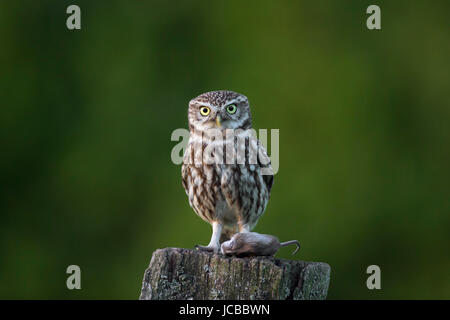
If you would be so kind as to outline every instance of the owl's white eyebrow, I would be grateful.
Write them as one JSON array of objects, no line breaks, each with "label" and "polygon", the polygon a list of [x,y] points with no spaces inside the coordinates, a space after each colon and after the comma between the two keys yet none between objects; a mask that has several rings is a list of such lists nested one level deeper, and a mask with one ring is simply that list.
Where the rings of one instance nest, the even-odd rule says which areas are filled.
[{"label": "owl's white eyebrow", "polygon": [[237,99],[230,99],[232,100],[227,100],[225,104],[223,105],[226,106],[239,102]]},{"label": "owl's white eyebrow", "polygon": [[214,106],[207,102],[204,102],[193,100],[191,103],[197,106],[206,106],[211,108],[212,107]]},{"label": "owl's white eyebrow", "polygon": [[[215,105],[208,103],[210,102],[206,102],[195,100],[191,100],[191,102],[190,103],[195,105],[198,106],[206,106],[212,108],[212,107],[216,107]],[[227,106],[234,103],[237,103],[245,101],[245,98],[243,98],[237,97],[226,101],[223,105],[223,106]]]},{"label": "owl's white eyebrow", "polygon": [[223,105],[227,106],[231,104],[236,103],[244,102],[246,99],[243,97],[237,97],[232,99],[225,101],[227,102]]}]

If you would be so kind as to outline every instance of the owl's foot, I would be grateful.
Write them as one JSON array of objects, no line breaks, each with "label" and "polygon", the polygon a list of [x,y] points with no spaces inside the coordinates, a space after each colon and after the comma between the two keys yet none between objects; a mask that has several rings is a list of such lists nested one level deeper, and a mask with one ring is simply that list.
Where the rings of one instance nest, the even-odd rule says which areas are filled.
[{"label": "owl's foot", "polygon": [[221,252],[220,251],[220,247],[208,245],[209,246],[195,245],[195,249],[202,251],[217,253]]},{"label": "owl's foot", "polygon": [[219,241],[221,234],[222,228],[222,224],[221,224],[217,222],[213,222],[212,225],[213,231],[210,242],[207,246],[196,245],[195,248],[198,250],[210,252],[219,253],[220,251],[220,241]]}]

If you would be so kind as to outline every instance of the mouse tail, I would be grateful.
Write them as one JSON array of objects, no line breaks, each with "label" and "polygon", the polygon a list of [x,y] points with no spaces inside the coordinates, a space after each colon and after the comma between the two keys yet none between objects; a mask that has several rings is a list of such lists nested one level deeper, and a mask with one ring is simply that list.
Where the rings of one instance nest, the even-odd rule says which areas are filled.
[{"label": "mouse tail", "polygon": [[290,240],[292,241],[288,241],[280,243],[280,246],[283,247],[288,246],[294,244],[298,247],[292,252],[292,255],[296,254],[300,248],[300,244],[298,240]]}]

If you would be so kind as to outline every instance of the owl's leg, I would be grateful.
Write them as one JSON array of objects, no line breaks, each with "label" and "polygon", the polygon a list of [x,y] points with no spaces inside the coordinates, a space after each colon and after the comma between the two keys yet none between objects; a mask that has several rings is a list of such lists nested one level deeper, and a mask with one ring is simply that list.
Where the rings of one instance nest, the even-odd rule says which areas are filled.
[{"label": "owl's leg", "polygon": [[219,242],[222,230],[222,224],[218,222],[213,222],[212,225],[213,232],[212,235],[210,242],[208,246],[204,246],[196,245],[195,248],[199,250],[213,252],[219,252],[220,250],[220,242]]}]

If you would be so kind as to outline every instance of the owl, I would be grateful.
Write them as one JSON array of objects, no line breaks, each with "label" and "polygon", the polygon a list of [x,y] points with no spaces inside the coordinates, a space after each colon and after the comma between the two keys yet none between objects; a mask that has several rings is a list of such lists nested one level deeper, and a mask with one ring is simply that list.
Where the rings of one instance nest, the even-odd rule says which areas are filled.
[{"label": "owl", "polygon": [[246,96],[232,91],[212,91],[200,95],[189,102],[188,113],[188,120],[190,133],[189,142],[184,153],[182,169],[182,184],[189,199],[189,203],[197,215],[212,226],[212,234],[209,244],[205,246],[197,245],[197,249],[208,251],[219,252],[221,243],[230,239],[232,235],[238,232],[250,232],[255,226],[265,210],[269,199],[273,181],[270,160],[264,147],[252,131],[252,123],[249,103]]}]

